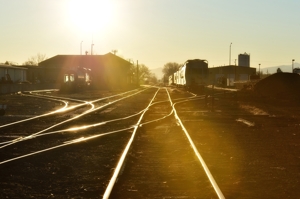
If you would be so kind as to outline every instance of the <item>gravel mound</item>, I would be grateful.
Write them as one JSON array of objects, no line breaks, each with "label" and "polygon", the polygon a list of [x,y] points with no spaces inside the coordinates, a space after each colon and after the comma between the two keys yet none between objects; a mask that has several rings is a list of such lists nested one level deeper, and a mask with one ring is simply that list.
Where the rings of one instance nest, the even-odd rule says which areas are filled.
[{"label": "gravel mound", "polygon": [[300,98],[300,75],[295,73],[276,73],[264,79],[263,79],[256,83],[254,87],[254,91],[255,91],[261,95],[266,96],[272,97],[289,98]]}]

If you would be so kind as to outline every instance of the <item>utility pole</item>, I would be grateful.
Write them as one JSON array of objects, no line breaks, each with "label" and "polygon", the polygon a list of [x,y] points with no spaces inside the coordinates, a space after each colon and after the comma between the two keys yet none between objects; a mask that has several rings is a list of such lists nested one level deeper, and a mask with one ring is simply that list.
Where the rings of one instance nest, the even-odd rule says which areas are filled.
[{"label": "utility pole", "polygon": [[295,59],[292,59],[292,72],[293,74],[294,64]]},{"label": "utility pole", "polygon": [[91,47],[91,55],[93,55],[93,48],[94,44],[92,42]]},{"label": "utility pole", "polygon": [[231,64],[231,47],[232,43],[230,43],[229,56],[229,67]]},{"label": "utility pole", "polygon": [[139,86],[139,72],[138,59],[137,62],[137,86]]}]

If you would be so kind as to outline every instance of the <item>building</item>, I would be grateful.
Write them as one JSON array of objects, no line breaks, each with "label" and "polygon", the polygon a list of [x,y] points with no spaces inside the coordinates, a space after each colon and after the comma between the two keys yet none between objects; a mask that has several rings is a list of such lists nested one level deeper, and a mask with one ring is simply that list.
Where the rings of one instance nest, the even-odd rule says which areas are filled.
[{"label": "building", "polygon": [[239,54],[238,57],[238,66],[249,67],[250,67],[250,54],[245,53],[243,54]]},{"label": "building", "polygon": [[41,67],[34,65],[22,65],[22,67],[27,69],[26,72],[27,75],[26,76],[27,79],[26,80],[31,83],[40,83],[42,77],[42,73],[43,73],[41,69]]},{"label": "building", "polygon": [[78,68],[78,67],[85,68],[91,70],[91,79],[93,87],[97,88],[110,89],[124,89],[129,87],[131,83],[132,75],[130,72],[131,63],[111,53],[103,55],[58,55],[43,61],[39,63],[39,67],[41,67],[43,72],[42,81],[47,82],[58,83],[62,83],[64,76],[64,72],[68,70]]},{"label": "building", "polygon": [[0,83],[19,83],[23,82],[27,80],[26,77],[27,68],[14,66],[4,64],[0,64]]},{"label": "building", "polygon": [[234,86],[235,82],[239,82],[246,81],[250,80],[250,76],[254,74],[256,74],[256,68],[238,66],[234,65],[229,65],[231,66],[223,66],[211,68],[207,69],[209,70],[209,82],[216,85],[221,84],[224,86]]},{"label": "building", "polygon": [[219,67],[209,68],[209,80],[211,84],[226,86],[233,86],[238,83],[242,82],[249,81],[252,76],[256,74],[256,68],[251,68],[250,65],[250,54],[245,53],[243,54],[239,54],[238,57],[238,66],[234,65],[222,66]]}]

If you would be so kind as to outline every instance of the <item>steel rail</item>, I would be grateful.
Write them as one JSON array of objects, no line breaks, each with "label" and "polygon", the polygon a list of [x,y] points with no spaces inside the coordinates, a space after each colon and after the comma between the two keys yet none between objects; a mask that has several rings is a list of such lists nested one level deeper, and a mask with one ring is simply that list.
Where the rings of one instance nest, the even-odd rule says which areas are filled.
[{"label": "steel rail", "polygon": [[[62,144],[52,147],[38,151],[27,154],[7,160],[0,162],[0,164],[8,163],[9,162],[20,159],[30,156],[48,151],[65,146],[85,141],[106,135],[111,135],[109,134],[125,131],[134,128],[134,132],[133,132],[131,137],[120,159],[121,160],[123,156],[124,161],[132,143],[136,133],[137,128],[143,124],[140,123],[143,117],[143,116],[149,108],[150,107],[156,104],[160,103],[167,102],[167,101],[156,102],[152,103],[157,94],[160,89],[158,89],[153,98],[146,108],[133,116],[143,113],[142,114],[137,124],[136,125],[125,129],[121,129],[114,131],[99,134],[87,137],[83,137],[64,142],[64,144]],[[173,104],[173,103],[167,89],[166,89],[172,109],[171,113],[174,112],[176,120],[177,119],[178,120],[186,134],[188,138],[191,143],[192,147],[195,148],[197,152],[197,150],[181,121],[179,117],[176,112],[175,105],[186,101],[197,100],[197,99],[182,100],[179,102]],[[93,127],[98,125],[102,125],[102,123],[106,123],[104,122],[103,122],[95,124],[81,127],[80,130],[85,129],[89,127]],[[116,180],[124,164],[123,162],[119,167],[119,171],[117,175],[116,173],[115,180]],[[119,119],[114,119],[106,122],[108,122],[120,120],[123,118],[117,118]],[[109,198],[109,196],[115,183],[116,182],[114,182],[110,190],[110,192],[107,198]],[[224,196],[222,197],[217,193],[220,199],[221,198],[225,198]],[[198,151],[198,153],[205,164],[205,163],[201,156]],[[127,152],[124,156],[124,153],[127,148]],[[126,117],[124,118],[132,117],[132,115]],[[72,129],[72,128],[68,129],[65,129],[71,131]],[[103,198],[105,198],[106,194],[104,194]],[[177,116],[179,118],[176,118],[176,114]],[[154,120],[152,121],[158,121],[156,120],[158,119]],[[78,130],[78,129],[74,129],[72,130]],[[197,157],[199,158],[197,154],[196,152]],[[212,180],[209,177],[210,181]],[[121,161],[119,161],[118,166],[120,162]],[[112,181],[111,179],[110,184]],[[223,196],[222,192],[221,193]]]},{"label": "steel rail", "polygon": [[[66,105],[62,108],[48,113],[36,116],[22,120],[21,120],[3,125],[0,126],[0,128],[1,128],[24,122],[36,119],[42,117],[43,117],[61,112],[68,111],[87,104],[90,104],[104,100],[122,95],[127,94],[131,92],[135,92],[137,89],[129,91],[119,94],[102,98],[88,102],[86,101],[69,98],[62,97],[58,97],[43,95],[39,96],[38,94],[34,94],[30,95],[22,94],[21,95],[32,97],[42,98],[45,99],[62,102]],[[84,103],[77,105],[72,106],[68,108],[67,109],[68,103],[68,102],[64,100],[76,101],[80,102],[84,102]],[[40,90],[38,91],[29,91],[27,92],[34,93],[41,92],[45,92],[45,90]]]},{"label": "steel rail", "polygon": [[98,110],[111,105],[121,100],[123,100],[129,97],[131,97],[148,89],[148,88],[141,90],[137,92],[121,98],[113,101],[111,102],[106,103],[106,104],[96,108],[93,108],[90,110],[80,114],[72,118],[68,119],[56,124],[44,129],[40,131],[24,137],[19,139],[15,139],[15,141],[4,145],[2,146],[0,146],[0,149],[4,148],[11,145],[25,140],[33,138],[33,137],[49,130],[62,124],[64,124],[70,121],[74,120],[87,114]]},{"label": "steel rail", "polygon": [[[170,113],[162,117],[158,118],[154,120],[148,121],[140,124],[140,127],[147,124],[159,121],[171,116],[173,114],[174,110],[172,109]],[[193,94],[193,96],[188,98],[188,100],[186,98],[182,98],[174,99],[174,101],[180,100],[182,101],[183,99],[187,101],[200,100],[198,99],[203,99],[203,96],[197,96]],[[168,100],[164,100],[164,101],[155,102],[152,104],[150,105],[152,106],[156,104],[170,102],[172,108],[172,103],[173,105],[172,101]]]},{"label": "steel rail", "polygon": [[50,112],[45,114],[40,115],[25,119],[14,122],[13,122],[6,124],[0,126],[0,128],[2,128],[13,125],[24,122],[36,119],[42,117],[48,116],[49,115],[54,114],[58,112],[60,112],[66,109],[68,105],[68,102],[67,101],[59,100],[54,100],[53,98],[53,101],[59,101],[64,103],[65,105],[64,107],[59,109],[55,111]]},{"label": "steel rail", "polygon": [[[58,133],[67,132],[76,131],[85,130],[91,128],[97,127],[103,125],[113,122],[124,120],[134,117],[138,115],[142,114],[142,113],[145,109],[139,112],[122,118],[118,118],[110,120],[104,121],[98,123],[76,127],[69,128],[55,131],[42,133],[37,135],[32,136],[28,136],[26,140],[29,139],[31,139],[47,135],[58,134]],[[9,141],[0,143],[0,145],[9,143],[18,141],[19,140],[23,138],[21,137],[18,138],[14,140]],[[155,122],[156,120],[151,121],[151,122]],[[146,122],[149,123],[151,123],[150,122]]]},{"label": "steel rail", "polygon": [[[84,106],[88,104],[93,107],[94,106],[93,104],[89,102],[84,100],[80,100],[72,98],[66,98],[62,97],[52,96],[37,94],[32,94],[32,92],[29,93],[31,94],[23,94],[21,95],[31,97],[44,99],[49,100],[55,100],[59,101],[63,100],[64,102],[65,100],[77,102],[81,103],[79,104],[68,107],[66,107],[56,110],[57,111],[52,111],[51,114],[54,114],[58,112],[65,112],[70,110],[75,109],[79,107]],[[67,103],[69,103],[68,101]]]},{"label": "steel rail", "polygon": [[38,98],[45,99],[50,99],[48,100],[52,99],[65,100],[77,102],[87,102],[83,100],[80,100],[72,98],[68,98],[56,96],[44,95],[43,95],[36,93],[33,94],[32,92],[29,92],[29,94],[25,94],[23,93],[20,95],[26,96]]},{"label": "steel rail", "polygon": [[93,124],[81,126],[79,127],[74,127],[60,130],[49,132],[47,132],[32,136],[27,136],[26,139],[22,137],[20,137],[16,139],[13,140],[0,143],[0,145],[9,143],[13,143],[21,139],[24,139],[24,141],[26,140],[35,138],[48,135],[56,134],[66,132],[76,131],[85,130],[87,129],[96,127],[107,124],[108,123],[115,122],[117,121],[129,119],[129,118],[134,117],[142,113],[143,110],[135,114],[121,118],[119,118],[111,120],[101,122]]},{"label": "steel rail", "polygon": [[[124,120],[134,117],[141,114],[146,109],[144,109],[136,113],[122,118],[118,118],[110,120],[104,121],[97,123],[92,124],[78,127],[74,127],[60,130],[49,132],[47,132],[32,136],[29,136],[25,139],[24,137],[23,140],[31,139],[43,136],[48,135],[56,134],[64,132],[76,131],[85,130],[91,128],[98,127],[98,126],[113,122]],[[173,113],[173,108],[170,113],[162,117],[156,119],[141,123],[140,126],[140,127],[147,124],[156,122],[172,115]],[[0,143],[0,145],[1,145],[18,141],[18,140],[22,139],[22,137],[20,137],[18,138],[13,140]],[[166,101],[161,101],[152,103],[150,106],[150,107],[155,105],[158,104],[162,103],[171,102],[168,100],[164,100]],[[196,100],[195,98],[194,100]]]},{"label": "steel rail", "polygon": [[[97,123],[92,124],[78,127],[74,127],[65,129],[57,130],[58,131],[47,132],[32,136],[29,136],[25,139],[31,139],[47,135],[55,134],[65,132],[76,131],[85,130],[91,128],[92,128],[109,123],[119,121],[128,119],[136,116],[142,114],[142,113],[146,108],[137,113],[121,118],[117,118],[115,119],[104,121]],[[156,119],[141,123],[140,126],[140,127],[147,124],[156,122],[172,115],[173,113],[173,108],[170,113],[162,117]],[[0,145],[15,142],[19,140],[23,138],[21,137],[18,138],[13,140],[0,143]],[[161,101],[152,103],[150,106],[150,107],[155,105],[158,104],[162,103],[171,102],[168,100],[164,100],[166,101]],[[199,100],[197,99],[190,99],[193,100]],[[181,97],[180,100],[182,100]],[[179,100],[177,99],[176,99],[174,100]]]},{"label": "steel rail", "polygon": [[45,152],[55,149],[65,146],[81,142],[86,141],[97,138],[103,136],[112,134],[122,132],[135,128],[133,125],[132,127],[130,127],[113,131],[108,132],[95,135],[87,137],[83,137],[75,139],[68,141],[66,141],[62,144],[51,147],[37,151],[23,155],[13,158],[5,160],[1,162],[0,161],[0,165],[17,160],[31,156]]},{"label": "steel rail", "polygon": [[[183,101],[172,104],[172,107],[174,111],[174,115],[176,119],[177,120],[189,141],[193,150],[201,164],[206,174],[214,189],[219,198],[220,199],[225,199],[224,195],[223,194],[215,180],[206,164],[204,160],[198,151],[193,141],[185,127],[182,122],[178,115],[176,110],[175,107],[176,104],[184,102],[189,100],[183,100]],[[168,91],[167,91],[170,101],[172,101]]]},{"label": "steel rail", "polygon": [[109,198],[113,188],[115,184],[123,166],[127,155],[130,148],[134,139],[138,128],[144,115],[147,111],[155,98],[160,88],[158,88],[158,89],[154,95],[150,102],[146,108],[143,112],[133,130],[132,135],[127,144],[121,156],[117,165],[106,189],[103,196],[103,199],[107,199]]},{"label": "steel rail", "polygon": [[[135,92],[139,89],[136,89],[132,90],[125,92],[110,96],[105,97],[98,99],[90,101],[92,103],[100,101],[111,98],[121,96],[119,95],[123,95],[133,92]],[[78,99],[63,97],[57,96],[43,95],[39,94],[35,94],[33,95],[46,96],[51,98],[62,99],[73,101],[84,101],[82,100],[78,100]],[[31,93],[34,91],[30,91]]]},{"label": "steel rail", "polygon": [[[72,144],[81,142],[96,138],[103,136],[109,135],[120,132],[125,132],[123,131],[129,130],[134,128],[135,130],[137,127],[137,125],[134,125],[127,128],[125,128],[117,130],[104,133],[102,133],[87,137],[86,138],[84,137],[77,138],[69,141],[65,141],[64,144],[62,144],[51,147],[41,150],[37,151],[27,154],[23,155],[13,158],[0,162],[0,165],[3,164],[10,162],[30,156],[44,152],[48,151],[65,146]],[[153,102],[152,104],[144,109],[138,113],[122,118],[115,119],[95,124],[83,126],[78,128],[71,128],[47,133],[41,134],[34,136],[28,136],[27,140],[28,139],[45,135],[53,134],[63,132],[77,130],[84,130],[88,128],[95,127],[102,125],[106,123],[120,120],[125,119],[136,116],[143,113],[147,111],[149,107],[153,105]]]}]

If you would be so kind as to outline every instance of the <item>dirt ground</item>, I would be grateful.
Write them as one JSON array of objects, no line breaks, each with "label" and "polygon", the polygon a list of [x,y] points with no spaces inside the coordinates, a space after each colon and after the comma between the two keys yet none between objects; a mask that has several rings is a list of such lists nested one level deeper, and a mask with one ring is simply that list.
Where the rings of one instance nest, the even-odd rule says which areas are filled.
[{"label": "dirt ground", "polygon": [[[295,89],[285,92],[285,96],[279,97],[285,86],[278,86],[277,90],[273,88],[274,82],[269,83],[265,82],[251,90],[240,91],[235,93],[222,93],[215,96],[213,103],[209,97],[207,105],[203,102],[186,103],[178,108],[179,114],[196,145],[218,183],[226,198],[300,198],[300,192],[299,188],[300,184],[300,121],[299,90]],[[1,103],[6,102],[8,106],[7,114],[32,115],[50,110],[61,105],[53,102],[45,107],[40,100],[35,100],[31,98],[25,98],[21,101],[15,101],[19,98],[14,95],[1,96]],[[19,191],[24,196],[28,198],[40,198],[41,195],[27,195],[22,184],[22,180],[26,179],[32,187],[48,187],[43,182],[35,180],[35,176],[43,176],[44,169],[40,169],[41,173],[36,173],[40,170],[34,170],[33,176],[22,176],[18,182],[9,182],[10,177],[6,175],[7,182],[0,181],[1,189],[6,189],[15,186],[14,190],[6,191],[6,193]],[[48,162],[54,161],[57,166],[61,164],[61,168],[57,167],[55,173],[62,175],[69,170],[63,162],[47,157]],[[76,161],[77,157],[82,160],[81,148],[69,156],[72,161]],[[73,196],[69,198],[93,198],[102,194],[95,189],[93,194],[80,197]],[[60,183],[60,186],[66,186],[64,190],[75,191],[70,184]],[[92,172],[87,182],[100,182],[99,179],[94,179]],[[11,171],[11,168],[0,166],[2,171],[6,169],[10,172],[18,173],[21,171]],[[82,174],[80,169],[72,169],[77,173],[74,179]],[[282,77],[268,80],[269,81],[281,82]],[[41,163],[35,163],[35,166],[52,167]],[[16,194],[12,194],[10,198],[22,198]],[[29,164],[23,169],[28,170],[34,165]],[[12,101],[17,102],[14,108],[10,105]],[[49,191],[48,198],[55,198]],[[24,109],[24,107],[36,107],[33,109]],[[96,169],[99,165],[88,166]],[[81,167],[88,167],[82,162]],[[85,187],[78,191],[85,192]],[[98,158],[94,156],[84,158]],[[74,180],[74,187],[78,186]],[[207,93],[212,95],[212,90]],[[82,147],[88,147],[85,143]],[[33,175],[31,171],[27,175]],[[104,149],[98,148],[99,151]]]},{"label": "dirt ground", "polygon": [[300,195],[300,191],[298,190],[300,173],[300,151],[299,147],[300,135],[300,119],[299,115],[300,107],[297,100],[281,99],[257,95],[255,92],[240,92],[235,96],[228,96],[215,100],[214,112],[208,112],[200,114],[194,117],[194,120],[200,120],[197,125],[191,122],[188,128],[197,143],[198,148],[206,161],[212,167],[212,173],[216,173],[216,180],[220,185],[228,198],[298,198]]}]

